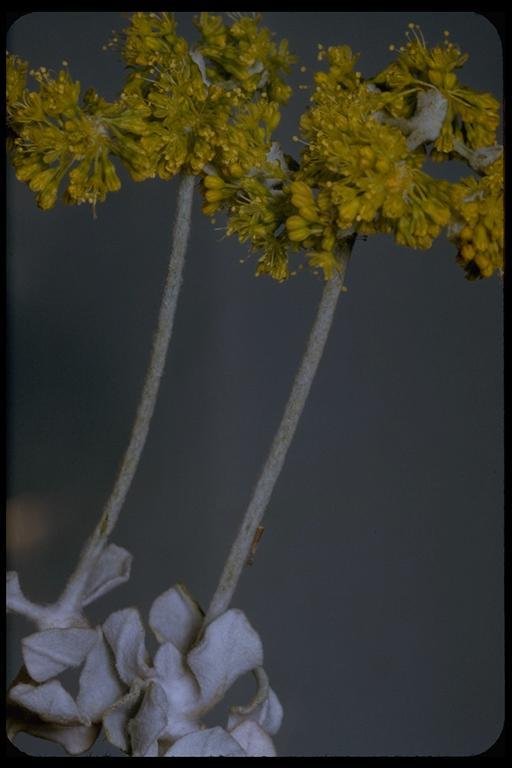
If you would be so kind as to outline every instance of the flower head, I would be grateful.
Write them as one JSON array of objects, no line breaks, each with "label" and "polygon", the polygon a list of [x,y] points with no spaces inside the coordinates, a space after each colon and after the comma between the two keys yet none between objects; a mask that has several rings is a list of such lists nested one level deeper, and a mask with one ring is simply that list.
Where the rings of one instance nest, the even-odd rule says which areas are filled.
[{"label": "flower head", "polygon": [[446,108],[438,134],[433,141],[432,158],[439,160],[448,158],[454,151],[454,141],[462,139],[471,149],[494,144],[499,120],[499,103],[490,93],[481,93],[460,84],[456,70],[462,68],[469,56],[461,51],[446,35],[443,43],[431,48],[427,47],[419,26],[413,23],[408,30],[406,45],[401,47],[395,61],[374,78],[373,82],[386,91],[389,99],[385,110],[395,117],[412,118],[414,111],[414,103],[420,93],[430,91],[444,97]]},{"label": "flower head", "polygon": [[[354,69],[358,59],[347,46],[321,48],[318,59],[327,63],[327,71],[317,72],[310,107],[301,118],[301,141],[304,145],[299,164],[285,157],[277,173],[267,164],[249,173],[250,178],[238,177],[221,168],[215,177],[204,179],[205,212],[226,211],[228,215],[227,233],[236,233],[241,241],[249,241],[252,249],[261,252],[256,274],[266,273],[281,281],[297,271],[288,265],[293,253],[303,251],[311,267],[330,279],[339,266],[338,253],[343,240],[358,234],[369,235],[378,232],[392,234],[398,244],[427,250],[445,229],[450,239],[456,243],[468,277],[489,276],[503,265],[503,178],[499,171],[501,148],[496,143],[499,103],[489,94],[482,94],[461,85],[455,73],[468,58],[451,41],[429,49],[417,25],[411,24],[408,41],[390,65],[375,77],[366,80]],[[454,158],[465,161],[475,176],[453,183],[431,176],[424,164],[428,158],[448,160]]]},{"label": "flower head", "polygon": [[451,202],[454,214],[448,234],[449,239],[458,247],[458,260],[470,280],[490,276],[503,268],[504,226],[503,156],[490,165],[482,178],[469,177],[452,186],[451,195]]},{"label": "flower head", "polygon": [[[72,79],[66,68],[53,77],[44,67],[30,73],[38,85],[37,91],[12,87],[8,98],[7,115],[12,137],[9,146],[11,160],[18,178],[26,183],[37,196],[37,204],[44,209],[52,208],[56,203],[61,185],[65,183],[64,202],[75,204],[86,202],[94,205],[105,200],[107,193],[120,189],[120,181],[112,159],[117,155],[127,162],[128,166],[140,169],[145,162],[136,151],[132,163],[127,150],[134,139],[130,137],[145,130],[141,117],[149,115],[149,109],[134,97],[110,104],[89,89],[80,101],[80,83]],[[19,60],[10,56],[6,62],[11,81],[17,79],[15,73],[22,70]]]},{"label": "flower head", "polygon": [[211,163],[226,171],[242,174],[263,161],[271,143],[270,135],[279,122],[279,105],[287,101],[291,92],[282,79],[294,59],[287,51],[286,41],[274,42],[268,30],[260,26],[259,17],[241,17],[229,25],[220,17],[203,13],[195,20],[201,37],[193,49],[177,32],[175,21],[171,13],[138,12],[131,15],[128,26],[112,40],[111,46],[120,48],[129,70],[127,81],[118,99],[109,104],[90,88],[80,99],[80,86],[64,68],[54,77],[44,67],[32,72],[38,86],[37,90],[29,90],[26,85],[27,64],[17,57],[7,56],[7,95],[10,155],[18,177],[36,193],[38,205],[45,209],[55,206],[62,183],[67,179],[63,200],[68,203],[88,202],[95,205],[121,186],[113,158],[118,158],[136,182],[157,176],[166,180],[181,172],[199,175]]}]

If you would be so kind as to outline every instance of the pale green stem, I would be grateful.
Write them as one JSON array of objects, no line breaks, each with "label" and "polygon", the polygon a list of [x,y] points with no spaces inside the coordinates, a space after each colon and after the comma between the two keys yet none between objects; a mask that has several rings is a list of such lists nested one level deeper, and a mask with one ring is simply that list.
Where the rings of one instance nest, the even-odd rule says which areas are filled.
[{"label": "pale green stem", "polygon": [[141,397],[129,441],[112,491],[95,530],[82,551],[77,567],[70,578],[59,603],[77,607],[84,590],[87,579],[105,546],[118,518],[134,477],[145,443],[154,409],[172,330],[182,279],[187,244],[190,231],[193,196],[195,177],[184,174],[180,179],[171,253],[161,306],[149,364],[144,383]]},{"label": "pale green stem", "polygon": [[338,300],[343,284],[345,272],[351,252],[353,240],[346,240],[340,248],[340,270],[326,283],[310,336],[276,435],[240,527],[225,564],[220,580],[205,617],[203,628],[227,610],[250,552],[257,529],[260,524],[283,465],[298,424],[320,361],[329,334]]}]

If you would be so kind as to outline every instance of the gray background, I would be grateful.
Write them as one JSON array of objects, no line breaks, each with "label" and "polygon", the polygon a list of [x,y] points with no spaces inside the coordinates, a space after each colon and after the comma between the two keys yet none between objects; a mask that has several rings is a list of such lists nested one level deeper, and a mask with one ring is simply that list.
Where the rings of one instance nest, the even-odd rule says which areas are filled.
[{"label": "gray background", "polygon": [[[455,261],[455,248],[442,239],[427,253],[399,247],[389,237],[377,236],[356,245],[330,339],[298,432],[265,518],[265,532],[252,569],[247,569],[234,600],[263,638],[267,671],[286,712],[275,742],[280,755],[469,755],[489,748],[501,732],[503,716],[503,612],[502,283],[496,278],[469,284]],[[87,206],[38,211],[32,193],[8,171],[8,234],[9,496],[7,510],[8,567],[17,569],[27,596],[48,603],[56,598],[109,493],[127,439],[140,392],[166,267],[177,182],[128,182],[99,207],[96,221]],[[284,284],[253,276],[256,258],[241,266],[246,248],[216,232],[201,212],[197,196],[184,283],[168,363],[145,453],[113,539],[135,555],[131,581],[91,606],[90,617],[99,623],[114,609],[136,604],[146,616],[153,598],[179,579],[206,607],[282,411],[321,294],[322,282],[308,271]],[[476,13],[274,13],[264,14],[265,23],[288,40],[308,72],[294,71],[291,84],[310,83],[318,46],[347,43],[362,53],[359,68],[368,77],[390,62],[389,43],[401,44],[407,21],[419,22],[429,43],[440,41],[445,28],[471,56],[461,77],[466,84],[502,96],[501,44],[493,25]],[[55,69],[67,58],[73,76],[113,99],[124,80],[118,56],[100,51],[112,29],[124,26],[119,13],[32,13],[16,22],[7,48],[39,65]],[[297,90],[276,135],[288,150],[310,93]],[[20,665],[19,641],[32,629],[22,618],[8,617],[8,680]],[[52,744],[21,736],[17,746],[36,755],[57,753]],[[231,699],[241,701],[253,691],[250,680],[236,685]],[[192,34],[191,13],[176,13],[183,35]],[[105,743],[97,742],[92,754],[119,754]]]}]

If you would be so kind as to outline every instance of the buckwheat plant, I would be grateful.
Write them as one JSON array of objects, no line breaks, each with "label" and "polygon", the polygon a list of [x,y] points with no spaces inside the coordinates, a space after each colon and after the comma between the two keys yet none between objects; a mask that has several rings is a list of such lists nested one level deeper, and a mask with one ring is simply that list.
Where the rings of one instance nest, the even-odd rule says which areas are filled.
[{"label": "buckwheat plant", "polygon": [[[376,233],[391,234],[399,245],[428,250],[437,237],[447,236],[468,280],[488,278],[503,271],[503,151],[496,138],[500,104],[491,94],[476,92],[458,79],[467,57],[445,34],[444,42],[429,48],[417,24],[410,24],[406,43],[394,52],[394,61],[375,77],[365,78],[356,69],[357,57],[347,45],[319,49],[318,60],[327,66],[315,74],[310,106],[300,119],[300,157],[287,156],[272,136],[291,91],[282,78],[294,61],[285,40],[276,43],[257,15],[199,15],[195,20],[199,38],[192,46],[178,34],[172,13],[133,13],[126,28],[108,44],[121,52],[129,74],[118,98],[110,103],[92,88],[83,93],[64,63],[58,74],[35,68],[10,52],[7,57],[8,152],[18,179],[29,186],[42,210],[63,203],[95,207],[122,186],[115,164],[122,164],[134,181],[179,178],[179,193],[168,272],[149,364],[129,443],[111,494],[59,598],[50,605],[37,605],[23,594],[16,571],[7,573],[7,608],[32,620],[37,630],[22,641],[23,667],[8,690],[8,734],[12,741],[20,730],[58,743],[73,755],[89,749],[102,729],[110,742],[131,756],[275,756],[272,737],[280,727],[283,709],[265,674],[262,642],[243,612],[229,607],[245,564],[251,561],[262,532],[262,520],[294,435],[326,344],[354,244]],[[90,626],[86,606],[130,577],[131,554],[110,541],[145,445],[170,340],[182,277],[196,179],[199,183],[207,216],[226,215],[226,234],[235,236],[258,256],[256,272],[283,283],[307,265],[325,280],[322,298],[279,426],[207,611],[203,610],[180,582],[155,598],[149,613],[149,626],[159,645],[154,653],[147,652],[143,622],[137,608],[120,608],[98,626]],[[207,728],[203,720],[238,678],[252,671],[258,688],[249,705],[233,707],[226,723]],[[429,174],[428,161],[463,164],[465,174],[455,182]],[[58,678],[68,668],[80,668],[78,693],[73,698]]]}]

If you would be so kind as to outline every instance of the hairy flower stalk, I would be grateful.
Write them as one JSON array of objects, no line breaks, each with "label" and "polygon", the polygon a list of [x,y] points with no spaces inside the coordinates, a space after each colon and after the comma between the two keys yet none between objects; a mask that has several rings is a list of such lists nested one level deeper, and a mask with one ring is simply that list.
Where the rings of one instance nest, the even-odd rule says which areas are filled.
[{"label": "hairy flower stalk", "polygon": [[89,574],[99,556],[105,547],[109,536],[114,528],[134,477],[146,440],[158,393],[172,331],[182,279],[186,251],[190,230],[194,185],[195,180],[193,175],[183,175],[180,179],[171,253],[161,306],[150,359],[137,412],[128,444],[113,489],[94,532],[83,550],[77,567],[71,577],[61,598],[62,602],[74,604],[80,600]]},{"label": "hairy flower stalk", "polygon": [[[190,229],[195,177],[182,174],[180,181],[170,260],[149,364],[144,383],[141,397],[127,447],[112,491],[94,531],[83,549],[76,567],[59,599],[51,606],[36,606],[19,592],[17,576],[11,575],[11,591],[8,590],[7,607],[35,620],[42,626],[70,626],[78,621],[83,627],[88,624],[83,614],[82,607],[100,558],[105,551],[109,537],[114,528],[134,477],[144,447],[156,401],[173,327],[185,260],[185,255]],[[119,583],[128,579],[130,558],[123,562],[127,553],[115,547],[116,555]]]},{"label": "hairy flower stalk", "polygon": [[340,248],[339,269],[325,285],[317,313],[300,366],[296,375],[284,413],[236,538],[232,546],[217,587],[205,617],[204,628],[227,610],[250,552],[256,531],[260,524],[283,466],[310,391],[332,324],[339,296],[343,286],[344,278],[353,243],[352,239],[344,241]]}]

